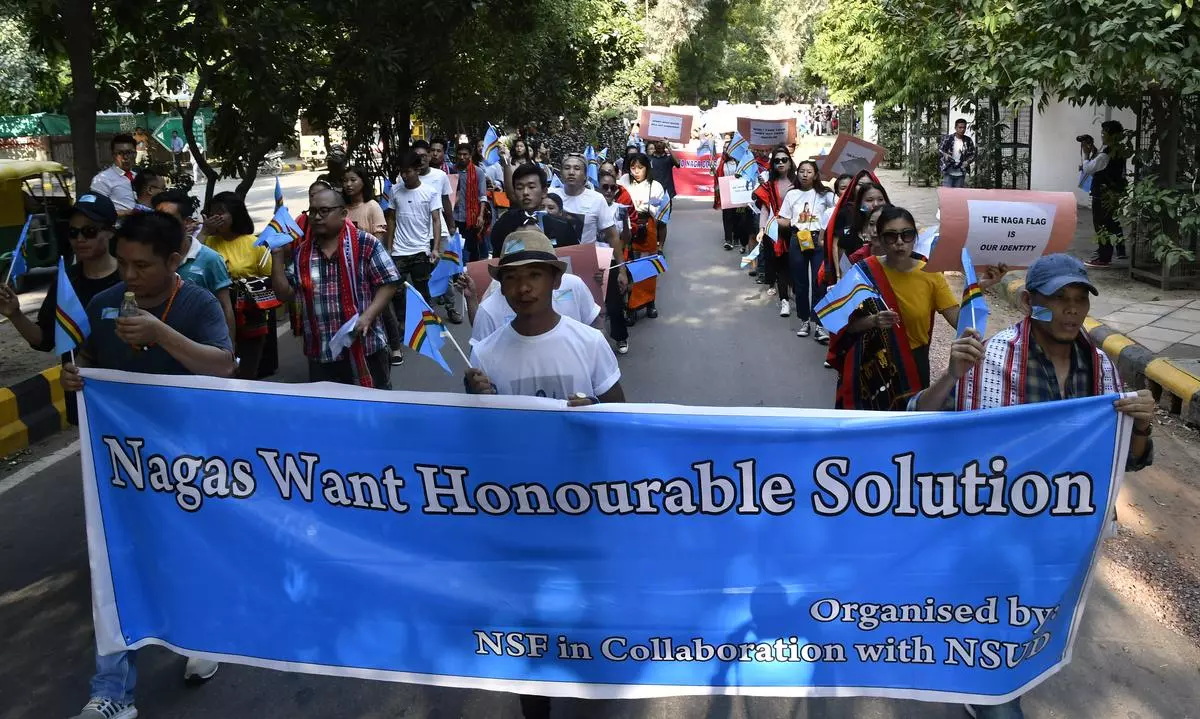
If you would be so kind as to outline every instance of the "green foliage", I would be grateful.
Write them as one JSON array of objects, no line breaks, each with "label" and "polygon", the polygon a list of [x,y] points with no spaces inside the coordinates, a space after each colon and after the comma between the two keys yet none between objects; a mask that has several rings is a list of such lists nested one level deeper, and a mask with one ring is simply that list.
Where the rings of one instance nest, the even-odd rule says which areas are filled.
[{"label": "green foliage", "polygon": [[1181,260],[1195,260],[1195,252],[1187,247],[1195,248],[1200,235],[1200,193],[1185,189],[1160,187],[1154,178],[1146,178],[1131,184],[1120,202],[1120,210],[1124,221],[1138,224],[1143,235],[1148,238],[1152,255],[1168,269]]},{"label": "green foliage", "polygon": [[878,143],[886,149],[885,166],[889,169],[900,169],[905,154],[904,141],[904,131],[905,127],[904,114],[901,109],[884,105],[877,105],[874,110],[874,119],[876,124],[878,136]]},{"label": "green foliage", "polygon": [[28,114],[37,112],[61,110],[65,105],[69,78],[65,76],[61,59],[48,57],[32,48],[29,30],[22,19],[15,15],[0,15],[0,114]]}]

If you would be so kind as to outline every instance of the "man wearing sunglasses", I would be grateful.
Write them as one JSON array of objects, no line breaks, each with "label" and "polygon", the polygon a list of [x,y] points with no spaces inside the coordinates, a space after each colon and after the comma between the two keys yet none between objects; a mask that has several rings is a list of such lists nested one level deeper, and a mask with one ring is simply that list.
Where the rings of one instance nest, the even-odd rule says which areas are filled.
[{"label": "man wearing sunglasses", "polygon": [[111,139],[110,146],[113,164],[103,170],[92,179],[90,188],[92,193],[105,196],[111,200],[120,218],[133,213],[137,200],[132,184],[134,177],[132,170],[137,153],[135,139],[127,134],[118,134]]}]

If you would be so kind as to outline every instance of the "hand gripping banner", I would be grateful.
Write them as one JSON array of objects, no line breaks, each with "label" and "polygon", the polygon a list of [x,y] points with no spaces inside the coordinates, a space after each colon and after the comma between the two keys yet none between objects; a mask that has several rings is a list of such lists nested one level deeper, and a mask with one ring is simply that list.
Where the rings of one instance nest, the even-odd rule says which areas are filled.
[{"label": "hand gripping banner", "polygon": [[992,704],[1026,691],[1068,663],[1099,546],[1122,473],[1129,435],[1109,396],[970,413],[893,413],[627,404],[574,409],[549,399],[386,392],[332,384],[290,385],[89,371],[81,416],[85,495],[98,647],[103,654],[155,643],[218,660],[292,671],[561,696],[603,698],[709,694],[792,696],[878,696]]}]

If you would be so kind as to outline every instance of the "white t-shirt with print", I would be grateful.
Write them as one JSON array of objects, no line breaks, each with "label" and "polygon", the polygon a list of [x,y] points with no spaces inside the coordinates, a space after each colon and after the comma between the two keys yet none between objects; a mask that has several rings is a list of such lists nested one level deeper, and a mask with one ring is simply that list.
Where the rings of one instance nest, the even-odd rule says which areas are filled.
[{"label": "white t-shirt with print", "polygon": [[433,185],[423,183],[415,189],[408,189],[402,182],[393,185],[390,201],[395,214],[395,226],[391,254],[398,257],[430,252],[433,237],[432,212],[442,210],[441,195]]},{"label": "white t-shirt with print", "polygon": [[599,233],[603,232],[615,225],[611,214],[604,196],[594,190],[585,189],[578,195],[571,196],[564,191],[562,195],[564,212],[580,215],[585,219],[580,244],[607,243],[599,239]]},{"label": "white t-shirt with print", "polygon": [[613,388],[620,379],[620,370],[614,353],[602,332],[563,315],[553,330],[536,336],[526,337],[516,332],[510,323],[504,325],[474,347],[470,365],[481,370],[494,383],[499,394],[546,397],[565,400],[577,393],[596,398]]},{"label": "white t-shirt with print", "polygon": [[[438,207],[442,208],[441,199],[442,196],[449,197],[451,193],[450,183],[447,174],[442,170],[435,168],[429,168],[427,173],[419,176],[422,186],[432,186],[438,193]],[[449,235],[448,226],[443,216],[441,224],[441,237],[446,239]]]},{"label": "white t-shirt with print", "polygon": [[[573,274],[565,273],[558,289],[553,291],[552,307],[557,313],[589,326],[600,313],[600,308],[595,302],[590,290],[581,278]],[[498,291],[486,293],[478,308],[472,328],[471,343],[477,344],[488,337],[502,326],[508,324],[516,315],[502,294]],[[495,281],[491,285],[498,287],[499,283]]]},{"label": "white t-shirt with print", "polygon": [[781,204],[780,216],[788,219],[793,226],[799,230],[819,231],[825,227],[836,201],[836,196],[834,192],[818,193],[815,189],[803,190],[794,188],[787,192]]}]

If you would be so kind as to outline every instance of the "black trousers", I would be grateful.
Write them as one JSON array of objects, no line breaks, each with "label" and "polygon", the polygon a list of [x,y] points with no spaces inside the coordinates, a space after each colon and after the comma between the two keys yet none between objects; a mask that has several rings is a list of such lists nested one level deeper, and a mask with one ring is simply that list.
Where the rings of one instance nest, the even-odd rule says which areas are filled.
[{"label": "black trousers", "polygon": [[[344,351],[342,359],[331,362],[319,362],[309,358],[309,382],[315,382],[327,381],[345,384],[355,384],[352,366],[350,360]],[[391,377],[390,352],[387,348],[366,357],[366,361],[375,389],[391,390]]]},{"label": "black trousers", "polygon": [[[609,322],[609,333],[612,340],[619,342],[628,340],[628,329],[625,319],[625,298],[619,287],[618,277],[621,271],[610,269],[607,273],[605,300],[605,307]],[[613,265],[619,261],[614,254]]]},{"label": "black trousers", "polygon": [[[1117,238],[1117,242],[1124,243],[1123,229],[1115,213],[1118,197],[1115,192],[1103,191],[1092,195],[1093,228],[1097,234],[1104,231]],[[1111,261],[1114,249],[1113,243],[1107,242],[1102,242],[1097,238],[1097,253],[1100,259],[1106,261]]]},{"label": "black trousers", "polygon": [[722,209],[722,220],[724,235],[724,242],[730,244],[739,246],[744,253],[749,241],[747,224],[745,220],[745,213],[742,208]]}]

